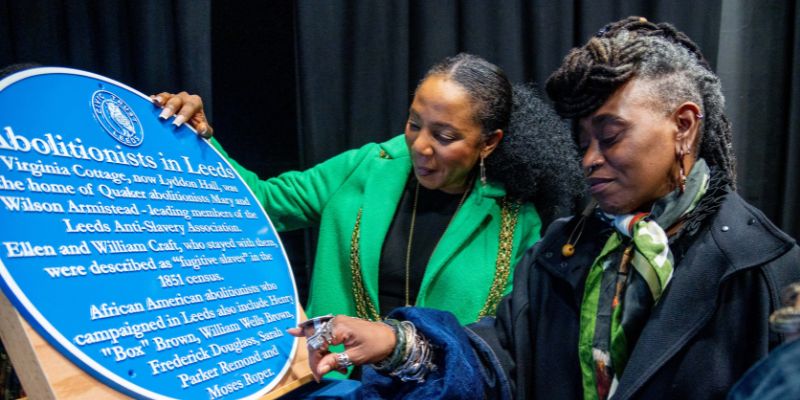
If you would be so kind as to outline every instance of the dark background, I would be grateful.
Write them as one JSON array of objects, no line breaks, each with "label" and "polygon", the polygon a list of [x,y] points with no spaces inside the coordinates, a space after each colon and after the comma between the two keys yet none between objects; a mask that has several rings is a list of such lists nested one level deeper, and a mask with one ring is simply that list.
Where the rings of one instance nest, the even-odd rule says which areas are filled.
[{"label": "dark background", "polygon": [[[670,21],[697,42],[721,78],[734,131],[740,192],[794,238],[800,236],[800,53],[800,2],[783,0],[722,0],[616,1],[600,0],[408,1],[332,0],[316,1],[102,0],[0,0],[0,65],[33,61],[47,65],[77,67],[114,78],[148,93],[185,90],[203,96],[218,138],[233,157],[265,178],[290,169],[305,168],[342,151],[372,141],[381,141],[401,132],[412,91],[427,68],[439,59],[464,50],[484,57],[504,68],[512,81],[542,84],[572,46],[581,44],[606,23],[630,15],[642,15],[653,21]],[[291,257],[303,299],[313,247],[312,234],[295,231],[282,236]]]}]

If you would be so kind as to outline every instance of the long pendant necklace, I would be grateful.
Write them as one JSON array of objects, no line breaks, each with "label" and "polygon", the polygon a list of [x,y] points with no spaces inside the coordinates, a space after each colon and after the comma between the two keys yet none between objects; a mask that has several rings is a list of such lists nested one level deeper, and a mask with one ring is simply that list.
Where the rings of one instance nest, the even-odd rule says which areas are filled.
[{"label": "long pendant necklace", "polygon": [[[405,306],[411,306],[410,299],[410,260],[413,242],[417,209],[420,184],[418,181],[416,184],[414,197],[412,205],[412,211],[405,262]],[[463,204],[471,189],[474,179],[474,177],[470,179],[462,196],[442,235],[446,232],[447,228]],[[433,252],[439,244],[437,240],[437,244],[434,248]],[[439,242],[441,239],[440,235]]]}]

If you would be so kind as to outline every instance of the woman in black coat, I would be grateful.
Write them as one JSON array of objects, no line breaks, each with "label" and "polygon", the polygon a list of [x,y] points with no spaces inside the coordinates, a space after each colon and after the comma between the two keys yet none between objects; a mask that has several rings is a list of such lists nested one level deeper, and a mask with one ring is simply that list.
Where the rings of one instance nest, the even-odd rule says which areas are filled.
[{"label": "woman in black coat", "polygon": [[642,18],[632,17],[608,25],[582,47],[572,50],[548,81],[547,90],[561,116],[575,120],[575,138],[583,154],[582,165],[591,195],[597,202],[582,215],[554,223],[518,266],[513,291],[501,304],[497,316],[462,330],[447,313],[411,308],[397,309],[386,323],[372,323],[340,316],[318,328],[329,343],[344,343],[347,351],[337,354],[318,353],[310,358],[316,375],[347,365],[373,363],[375,369],[365,371],[364,397],[597,399],[722,398],[746,369],[784,339],[768,329],[768,315],[779,306],[779,289],[800,277],[800,247],[736,193],[730,127],[725,116],[719,80],[693,42],[668,24],[653,24]]}]

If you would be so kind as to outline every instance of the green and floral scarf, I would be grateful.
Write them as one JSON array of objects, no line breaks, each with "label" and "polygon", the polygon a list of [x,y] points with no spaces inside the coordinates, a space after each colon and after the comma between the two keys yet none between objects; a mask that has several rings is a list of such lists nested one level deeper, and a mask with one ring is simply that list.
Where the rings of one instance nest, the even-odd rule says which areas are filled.
[{"label": "green and floral scarf", "polygon": [[618,215],[601,214],[616,230],[609,238],[590,269],[586,282],[580,313],[579,355],[581,364],[584,398],[604,400],[613,395],[618,381],[623,372],[631,350],[635,344],[649,316],[651,308],[657,303],[670,281],[674,271],[674,262],[665,231],[680,221],[693,210],[708,189],[710,174],[709,168],[703,159],[697,159],[688,177],[684,194],[677,189],[656,202],[649,213]]}]

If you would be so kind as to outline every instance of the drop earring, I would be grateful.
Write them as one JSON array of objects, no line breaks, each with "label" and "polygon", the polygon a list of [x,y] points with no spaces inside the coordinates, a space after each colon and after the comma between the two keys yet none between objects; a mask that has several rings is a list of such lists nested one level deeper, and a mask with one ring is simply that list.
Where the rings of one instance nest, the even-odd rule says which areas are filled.
[{"label": "drop earring", "polygon": [[682,195],[685,191],[687,179],[684,168],[684,159],[685,153],[682,149],[678,154],[679,174],[679,188]]},{"label": "drop earring", "polygon": [[482,185],[485,186],[487,183],[486,170],[484,160],[484,156],[481,156],[479,168],[480,176],[480,180]]}]

